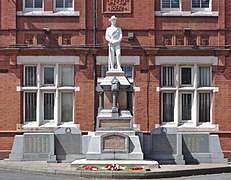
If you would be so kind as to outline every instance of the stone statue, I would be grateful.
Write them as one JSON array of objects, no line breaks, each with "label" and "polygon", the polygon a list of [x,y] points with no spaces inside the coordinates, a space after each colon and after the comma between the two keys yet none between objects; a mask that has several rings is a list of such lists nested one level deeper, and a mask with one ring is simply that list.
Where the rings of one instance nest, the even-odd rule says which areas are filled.
[{"label": "stone statue", "polygon": [[[114,16],[110,16],[112,17],[108,20],[111,22],[111,26],[107,28],[105,37],[108,42],[109,48],[108,68],[108,71],[113,71],[114,69],[122,71],[121,67],[120,60],[121,56],[121,52],[120,43],[122,39],[122,32],[121,28],[117,27],[116,26],[116,22],[117,18]],[[116,53],[116,60],[117,68],[113,67],[115,66],[114,58]]]}]

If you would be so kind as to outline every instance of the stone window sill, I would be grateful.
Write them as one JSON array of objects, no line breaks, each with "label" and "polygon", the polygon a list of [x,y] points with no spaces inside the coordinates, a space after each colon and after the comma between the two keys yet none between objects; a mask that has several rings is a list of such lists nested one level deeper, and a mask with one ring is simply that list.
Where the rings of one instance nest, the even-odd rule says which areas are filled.
[{"label": "stone window sill", "polygon": [[193,132],[217,132],[219,129],[217,124],[211,124],[210,122],[206,123],[200,123],[197,125],[196,126],[193,122],[187,123],[185,123],[178,125],[176,123],[172,122],[168,123],[163,123],[163,124],[158,126],[158,127],[173,128],[177,128],[177,131],[180,132],[188,131]]},{"label": "stone window sill", "polygon": [[206,16],[204,17],[209,16],[211,16],[218,17],[219,15],[218,11],[194,11],[196,12],[188,11],[156,11],[155,14],[155,16]]},{"label": "stone window sill", "polygon": [[39,129],[37,130],[47,128],[49,129],[50,128],[67,127],[78,127],[79,129],[79,124],[75,124],[72,122],[68,122],[57,125],[55,122],[46,123],[39,126],[37,122],[32,122],[22,125],[22,129],[26,129],[28,130],[35,129]]},{"label": "stone window sill", "polygon": [[17,16],[80,16],[80,12],[78,11],[55,11],[57,12],[49,11],[31,11],[29,12],[17,11]]}]

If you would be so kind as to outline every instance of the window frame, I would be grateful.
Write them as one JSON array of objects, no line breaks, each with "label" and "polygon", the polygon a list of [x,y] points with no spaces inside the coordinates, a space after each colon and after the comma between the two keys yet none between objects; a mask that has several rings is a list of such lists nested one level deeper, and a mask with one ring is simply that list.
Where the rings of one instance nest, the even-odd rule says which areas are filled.
[{"label": "window frame", "polygon": [[[197,78],[198,83],[197,86],[200,87],[211,87],[212,85],[212,71],[210,66],[209,66],[203,65],[205,66],[198,66],[198,80]],[[200,83],[200,68],[209,68],[210,72],[209,70],[209,76],[210,82],[209,86],[201,86]]]},{"label": "window frame", "polygon": [[[186,66],[188,65],[184,66],[185,65],[181,66],[180,67],[180,86],[183,87],[192,87],[193,85],[194,78],[193,73],[194,75],[193,66]],[[191,70],[191,84],[182,84],[182,69],[184,68],[190,68]]]},{"label": "window frame", "polygon": [[[23,116],[24,124],[28,124],[35,123],[37,122],[37,112],[38,114],[37,109],[38,107],[37,106],[38,102],[37,104],[37,95],[38,97],[37,91],[33,90],[26,90],[28,91],[24,91],[23,94]],[[36,93],[36,115],[35,119],[36,119],[35,121],[26,121],[26,95],[25,94],[28,93]]]},{"label": "window frame", "polygon": [[[198,99],[197,98],[198,106],[197,108],[199,109],[197,109],[198,113],[198,118],[197,116],[198,120],[198,124],[200,125],[204,124],[208,124],[212,123],[212,108],[213,110],[212,106],[213,102],[212,103],[213,99],[213,93],[210,91],[205,91],[207,90],[203,91],[198,91]],[[202,122],[201,123],[200,119],[199,115],[200,116],[199,110],[200,110],[199,102],[200,102],[199,98],[200,98],[199,94],[201,94],[202,93],[206,93],[210,94],[210,121]]]},{"label": "window frame", "polygon": [[72,0],[72,8],[66,8],[65,5],[65,1],[67,0],[63,0],[64,6],[63,8],[56,8],[56,0],[54,0],[54,11],[57,11],[55,12],[60,11],[74,11],[74,6],[75,2],[76,1]]},{"label": "window frame", "polygon": [[[25,65],[23,69],[23,86],[26,87],[37,87],[38,81],[37,77],[38,71],[37,73],[38,70],[36,65]],[[26,73],[25,75],[26,71],[26,67],[36,67],[36,76],[35,74],[36,78],[36,84],[34,86],[30,86],[26,85]]]},{"label": "window frame", "polygon": [[[58,125],[66,125],[70,124],[70,125],[74,123],[74,116],[75,103],[74,105],[75,99],[75,90],[76,92],[75,83],[74,71],[75,67],[74,64],[54,63],[40,63],[32,64],[28,63],[30,64],[24,64],[23,70],[26,67],[36,67],[37,72],[36,76],[37,80],[36,86],[25,86],[25,84],[24,83],[22,88],[23,94],[23,127],[27,128],[28,127],[55,127]],[[62,93],[72,93],[73,103],[72,121],[62,121],[61,116],[61,103],[62,103],[60,98]],[[29,93],[31,92],[36,93],[36,121],[26,121],[25,116],[26,118],[26,113],[25,109],[26,105],[26,98],[25,93]],[[45,118],[44,114],[45,110],[44,101],[44,94],[46,93],[53,93],[54,95],[54,119],[49,120]],[[66,66],[73,67],[73,74],[72,72],[73,80],[73,85],[71,86],[60,86],[61,84],[61,74],[60,70],[62,66]],[[48,85],[44,85],[44,67],[50,67],[54,68],[54,85],[50,86]],[[23,81],[25,81],[25,69],[23,72]]]},{"label": "window frame", "polygon": [[[176,95],[175,91],[163,91],[161,94],[161,103],[162,101],[161,106],[161,118],[162,124],[174,124],[174,119],[175,109],[175,105]],[[173,121],[170,122],[164,121],[164,103],[163,102],[164,94],[165,94],[169,93],[168,94],[172,93],[174,97],[173,96],[174,101],[173,116]]]},{"label": "window frame", "polygon": [[[75,100],[74,96],[74,92],[66,91],[61,91],[59,92],[60,100],[59,106],[60,114],[59,112],[60,119],[60,123],[65,123],[63,124],[68,123],[74,123],[74,104]],[[72,111],[72,120],[70,121],[63,121],[62,118],[62,94],[65,94],[63,93],[68,93],[72,94],[73,99],[72,100],[72,106],[73,104]]]},{"label": "window frame", "polygon": [[[62,87],[73,87],[75,85],[74,78],[74,66],[70,65],[61,64],[60,66],[59,64],[59,86]],[[71,85],[62,85],[62,79],[63,81],[62,76],[62,67],[72,67],[72,73],[71,71],[72,75],[73,79],[72,77],[73,84]]]},{"label": "window frame", "polygon": [[[197,127],[202,125],[203,126],[211,127],[215,125],[212,124],[212,109],[213,101],[212,103],[213,92],[215,91],[215,87],[213,87],[212,80],[212,64],[192,63],[182,63],[184,62],[174,64],[163,62],[165,63],[159,65],[161,65],[161,86],[159,90],[157,90],[161,92],[161,121],[162,125],[178,127],[183,126]],[[199,93],[210,93],[210,120],[206,122],[199,122]],[[174,107],[174,121],[170,122],[165,122],[163,118],[164,118],[164,114],[163,109],[163,94],[166,93],[174,93],[174,100],[175,98]],[[182,115],[182,94],[191,94],[191,119],[189,120],[184,120]],[[174,75],[174,79],[176,82],[175,86],[172,87],[168,86],[163,86],[163,68],[165,67],[174,67],[174,71],[175,71]],[[199,70],[201,67],[205,67],[209,68],[210,84],[210,86],[199,86],[199,81],[200,75]],[[181,69],[185,67],[190,67],[191,69],[191,85],[189,86],[182,86],[181,83]]]},{"label": "window frame", "polygon": [[[43,65],[42,68],[42,75],[41,73],[42,77],[42,86],[47,86],[52,87],[56,86],[56,76],[57,70],[55,66],[54,64],[54,66],[50,65]],[[45,73],[44,68],[50,68],[53,67],[54,71],[54,75],[53,73],[54,77],[54,84],[45,84]]]},{"label": "window frame", "polygon": [[200,8],[193,8],[192,2],[194,1],[192,0],[191,1],[191,6],[192,12],[203,11],[208,11],[206,12],[211,11],[212,11],[212,0],[209,0],[209,7],[207,8],[202,8],[201,5],[201,1],[203,0],[200,0]]},{"label": "window frame", "polygon": [[33,0],[33,8],[26,8],[25,6],[26,2],[25,1],[27,0],[23,0],[23,11],[26,12],[40,11],[44,11],[44,0],[42,0],[42,8],[36,8],[34,7],[35,3],[36,0]]},{"label": "window frame", "polygon": [[[174,65],[165,65],[161,67],[161,86],[164,87],[171,88],[172,87],[172,88],[176,86],[176,77],[175,79],[176,75],[176,69]],[[163,71],[164,67],[173,67],[173,72],[174,76],[173,80],[174,78],[173,86],[168,86],[164,86],[164,69]]]},{"label": "window frame", "polygon": [[[194,101],[194,93],[189,91],[190,92],[185,91],[184,92],[180,92],[180,107],[179,105],[180,109],[180,120],[179,118],[181,124],[182,123],[189,123],[193,122],[193,109],[194,103],[193,105]],[[183,94],[190,94],[191,96],[191,115],[190,113],[191,119],[189,120],[184,120],[183,117],[182,99]]]},{"label": "window frame", "polygon": [[[172,7],[168,8],[163,8],[163,4],[162,1],[164,0],[159,0],[161,1],[160,4],[161,8],[160,6],[161,11],[165,11],[163,12],[167,11],[165,12],[174,11],[181,11],[182,7],[181,9],[182,4],[181,1],[183,0],[179,0],[179,8],[170,8]],[[170,7],[171,5],[171,1],[173,0],[169,0],[170,2]]]},{"label": "window frame", "polygon": [[[45,90],[47,91],[42,91],[41,98],[42,96],[41,100],[42,114],[42,121],[45,123],[54,122],[55,121],[55,110],[56,106],[55,108],[56,104],[55,102],[56,98],[56,94],[55,91],[49,91]],[[44,100],[45,102],[44,98],[45,94],[54,94],[54,111],[53,109],[54,113],[53,115],[54,117],[53,119],[45,119],[45,113],[44,115],[45,111]]]}]

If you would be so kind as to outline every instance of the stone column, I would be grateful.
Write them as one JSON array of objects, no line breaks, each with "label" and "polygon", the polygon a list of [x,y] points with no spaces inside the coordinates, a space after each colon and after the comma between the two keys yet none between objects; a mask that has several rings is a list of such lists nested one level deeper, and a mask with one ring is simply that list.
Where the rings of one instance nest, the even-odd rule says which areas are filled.
[{"label": "stone column", "polygon": [[118,112],[117,101],[118,92],[112,92],[113,102],[112,107],[112,111],[113,113],[117,113]]},{"label": "stone column", "polygon": [[103,92],[99,92],[99,106],[98,111],[99,113],[102,109],[103,111],[104,106],[104,102],[103,97],[104,93]]}]

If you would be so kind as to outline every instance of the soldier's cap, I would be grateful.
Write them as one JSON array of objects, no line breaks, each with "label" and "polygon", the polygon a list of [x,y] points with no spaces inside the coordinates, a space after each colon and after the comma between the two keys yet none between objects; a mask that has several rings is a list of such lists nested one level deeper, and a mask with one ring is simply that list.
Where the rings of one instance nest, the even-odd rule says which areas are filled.
[{"label": "soldier's cap", "polygon": [[117,17],[113,15],[112,17],[111,15],[111,19],[110,17],[109,21],[114,20],[118,19],[117,18]]}]

